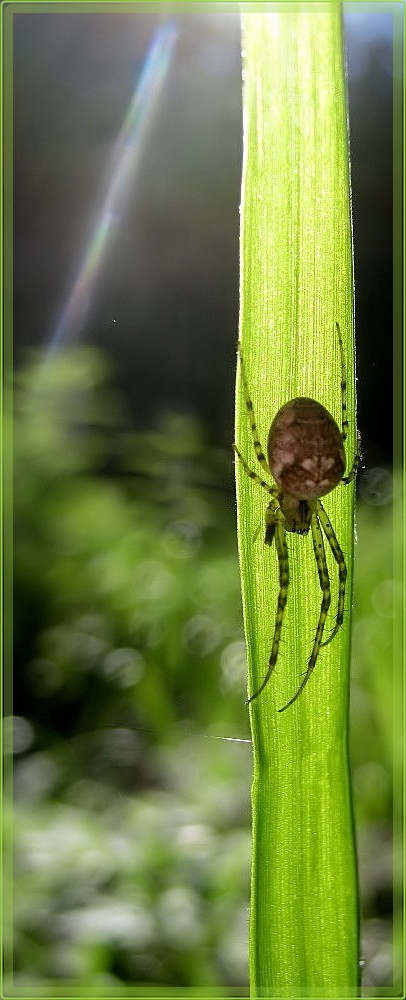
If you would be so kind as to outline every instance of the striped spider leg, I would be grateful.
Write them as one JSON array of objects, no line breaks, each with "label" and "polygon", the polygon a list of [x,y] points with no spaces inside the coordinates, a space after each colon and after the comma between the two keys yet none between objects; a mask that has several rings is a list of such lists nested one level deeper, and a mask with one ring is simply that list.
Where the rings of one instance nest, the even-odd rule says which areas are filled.
[{"label": "striped spider leg", "polygon": [[[316,664],[320,648],[333,640],[343,622],[347,570],[344,556],[331,524],[319,499],[333,490],[340,482],[349,483],[355,478],[360,460],[358,453],[348,476],[344,477],[346,462],[344,448],[348,427],[346,397],[346,379],[343,346],[338,322],[336,326],[340,348],[341,365],[342,423],[341,432],[331,415],[321,404],[307,397],[298,397],[281,407],[271,425],[268,437],[266,458],[259,439],[240,346],[238,349],[245,400],[256,457],[263,471],[275,481],[272,485],[251,469],[236,446],[234,450],[247,475],[267,492],[270,498],[265,517],[265,544],[271,546],[275,540],[279,569],[279,590],[273,640],[266,674],[260,686],[247,701],[252,702],[264,690],[276,665],[289,584],[289,566],[286,532],[304,535],[311,531],[313,547],[322,595],[319,617],[312,651],[304,677],[296,693],[280,711],[284,711],[295,702],[305,687]],[[325,624],[331,601],[330,582],[323,538],[323,532],[338,568],[339,585],[337,613],[334,628],[326,640],[322,641]]]}]

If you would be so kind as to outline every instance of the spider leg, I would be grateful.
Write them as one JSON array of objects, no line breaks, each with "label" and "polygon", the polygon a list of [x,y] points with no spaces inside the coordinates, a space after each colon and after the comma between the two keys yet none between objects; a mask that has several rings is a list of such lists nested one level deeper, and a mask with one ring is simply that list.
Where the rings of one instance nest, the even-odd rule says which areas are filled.
[{"label": "spider leg", "polygon": [[312,540],[322,594],[322,600],[316,634],[311,655],[305,675],[298,689],[295,694],[279,712],[283,712],[295,702],[305,687],[315,667],[321,645],[324,627],[331,600],[330,583],[324,547],[323,537],[318,518],[318,504],[314,507],[311,519]]},{"label": "spider leg", "polygon": [[251,470],[248,464],[240,452],[235,444],[232,445],[233,449],[247,474],[252,480],[256,482],[260,485],[270,494],[274,495],[278,492],[276,486],[271,486],[259,477],[255,472]]},{"label": "spider leg", "polygon": [[[340,327],[338,322],[336,322],[336,328],[338,336],[341,362],[341,369],[342,373],[341,378],[342,408],[342,434],[341,434],[343,445],[346,439],[348,431],[347,400],[347,392],[346,369],[343,344]],[[348,475],[341,479],[343,483],[348,484],[354,480],[356,476],[361,460],[360,438],[358,433],[358,441],[357,439],[358,451],[354,458],[352,467]]]},{"label": "spider leg", "polygon": [[275,538],[277,552],[279,564],[279,589],[274,634],[268,669],[258,690],[248,698],[247,705],[259,696],[266,686],[276,665],[285,606],[287,598],[289,579],[289,569],[288,552],[286,542],[286,534],[283,515],[279,511],[277,504],[275,502],[275,509],[272,504],[267,510],[266,519],[266,531]]},{"label": "spider leg", "polygon": [[343,344],[340,327],[338,322],[336,322],[336,327],[339,343],[341,366],[341,383],[342,405],[342,442],[344,443],[346,439],[348,431],[347,400],[347,392],[346,369]]},{"label": "spider leg", "polygon": [[[348,475],[341,480],[344,484],[348,484],[352,482],[356,477],[362,458],[360,450],[359,449],[356,455],[355,455],[351,469]],[[359,434],[358,436],[358,446],[360,449]]]},{"label": "spider leg", "polygon": [[243,358],[242,356],[240,343],[238,343],[238,354],[240,362],[240,367],[245,399],[245,403],[251,430],[254,448],[257,458],[261,466],[268,475],[272,475],[263,451],[262,446],[258,438],[258,434],[253,406],[250,396]]},{"label": "spider leg", "polygon": [[346,586],[347,570],[344,555],[339,544],[331,524],[320,501],[317,501],[317,514],[330,546],[333,555],[338,567],[339,577],[339,588],[337,613],[335,625],[329,637],[320,645],[324,646],[331,642],[337,633],[343,622],[344,612],[345,590]]}]

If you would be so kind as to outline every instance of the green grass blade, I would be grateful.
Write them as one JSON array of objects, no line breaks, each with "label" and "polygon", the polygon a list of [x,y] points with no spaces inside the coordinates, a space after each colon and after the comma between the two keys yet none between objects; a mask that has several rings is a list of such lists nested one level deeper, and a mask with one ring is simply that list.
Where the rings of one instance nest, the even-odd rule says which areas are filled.
[{"label": "green grass blade", "polygon": [[[345,78],[339,4],[323,5],[288,5],[278,13],[248,13],[243,16],[244,81],[244,158],[242,196],[240,336],[261,442],[265,446],[270,423],[280,406],[297,395],[308,395],[323,403],[341,425],[340,356],[335,324],[340,323],[347,367],[349,430],[346,446],[348,469],[356,451],[353,325],[353,280]],[[253,995],[349,995],[357,990],[358,968],[357,884],[347,746],[354,487],[341,485],[323,501],[345,555],[348,572],[345,622],[332,644],[322,649],[313,675],[297,702],[282,715],[277,712],[295,692],[306,668],[319,615],[321,596],[310,536],[287,535],[291,577],[277,667],[263,694],[250,706],[254,753],[253,814],[253,851],[250,958]],[[263,529],[266,492],[250,480],[237,462],[238,532],[250,692],[257,689],[266,672],[273,635],[278,587],[276,550],[263,546]],[[262,473],[255,457],[240,377],[237,381],[236,442],[252,469]],[[337,595],[337,568],[327,552],[332,586],[332,602],[326,633],[333,627]]]}]

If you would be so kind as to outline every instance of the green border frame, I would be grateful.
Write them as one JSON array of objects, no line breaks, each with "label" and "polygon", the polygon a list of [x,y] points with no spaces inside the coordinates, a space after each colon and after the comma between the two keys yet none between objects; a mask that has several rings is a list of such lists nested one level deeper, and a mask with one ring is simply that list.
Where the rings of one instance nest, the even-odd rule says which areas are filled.
[{"label": "green border frame", "polygon": [[[9,124],[12,113],[12,24],[14,13],[99,13],[161,12],[167,3],[173,13],[198,12],[225,13],[277,9],[286,4],[253,1],[236,4],[234,0],[177,0],[173,3],[168,0],[116,0],[76,0],[56,2],[52,0],[2,0],[0,21],[1,49],[3,60],[1,116],[3,149],[2,164],[1,209],[3,228],[3,296],[1,364],[2,374],[3,406],[10,405],[11,397],[4,398],[4,385],[12,370],[12,138]],[[394,458],[405,465],[403,388],[404,384],[403,286],[404,276],[402,253],[404,244],[403,183],[403,165],[405,153],[404,129],[405,31],[405,6],[402,2],[361,0],[343,4],[344,12],[375,13],[391,12],[394,18],[394,107],[393,112],[394,134],[394,325],[393,329],[394,353],[393,413],[394,417]],[[3,979],[0,996],[33,997],[167,997],[185,996],[216,998],[231,995],[225,991],[205,989],[187,990],[164,988],[149,989],[132,987],[119,989],[63,986],[50,983],[49,987],[5,992]],[[2,423],[3,462],[1,480],[1,493],[3,516],[6,521],[11,517],[12,493],[12,439]],[[11,623],[4,614],[3,623],[4,657],[2,667],[4,691],[3,710],[5,714],[12,711],[11,678],[6,662],[11,653]],[[3,596],[7,601],[7,589],[10,579],[12,556],[11,533],[6,530],[3,534],[2,564],[4,584]],[[394,686],[394,739],[398,738],[404,716],[403,705],[403,674]],[[404,545],[405,525],[403,520],[403,538],[394,535],[394,574],[403,581],[406,571]],[[394,651],[406,662],[404,622],[394,622]],[[375,989],[362,988],[362,996],[405,996],[404,983],[401,988],[384,989],[378,994]],[[404,800],[405,784],[403,776],[397,765],[394,778],[395,795]],[[338,0],[314,0],[305,6],[327,7]],[[233,990],[233,996],[246,996],[246,991]],[[7,901],[2,896],[2,916]],[[403,940],[406,954],[406,942],[403,930]],[[399,828],[394,831],[400,836]]]}]

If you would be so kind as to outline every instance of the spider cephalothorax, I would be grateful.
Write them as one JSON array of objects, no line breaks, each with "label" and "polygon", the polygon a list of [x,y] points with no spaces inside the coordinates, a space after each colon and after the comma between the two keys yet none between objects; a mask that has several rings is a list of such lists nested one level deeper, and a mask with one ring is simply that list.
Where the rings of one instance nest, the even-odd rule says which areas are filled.
[{"label": "spider cephalothorax", "polygon": [[[248,476],[261,485],[271,497],[265,516],[265,543],[270,546],[275,541],[279,565],[279,591],[273,642],[267,671],[260,688],[249,698],[250,702],[263,691],[276,664],[289,583],[289,565],[286,541],[286,531],[304,535],[311,531],[322,597],[319,619],[312,651],[304,678],[295,694],[280,712],[285,710],[296,700],[306,684],[315,666],[320,648],[332,640],[343,622],[345,590],[347,572],[345,559],[330,522],[319,499],[333,490],[340,482],[349,483],[355,478],[360,456],[355,457],[350,473],[345,477],[346,460],[344,448],[348,426],[346,411],[346,376],[341,332],[337,322],[336,326],[341,358],[342,427],[341,431],[331,415],[321,404],[307,397],[298,397],[283,405],[272,422],[268,436],[266,460],[259,440],[241,352],[239,348],[242,379],[255,452],[261,466],[267,474],[273,477],[276,485],[270,485],[252,471],[235,445],[235,451]],[[325,623],[331,600],[330,583],[324,547],[323,531],[338,567],[339,586],[337,614],[334,628],[326,641],[322,641]]]}]

